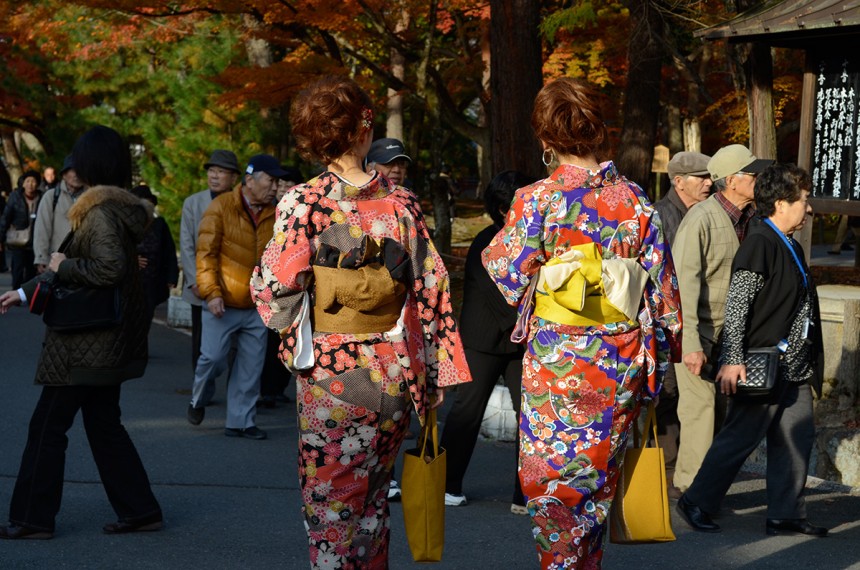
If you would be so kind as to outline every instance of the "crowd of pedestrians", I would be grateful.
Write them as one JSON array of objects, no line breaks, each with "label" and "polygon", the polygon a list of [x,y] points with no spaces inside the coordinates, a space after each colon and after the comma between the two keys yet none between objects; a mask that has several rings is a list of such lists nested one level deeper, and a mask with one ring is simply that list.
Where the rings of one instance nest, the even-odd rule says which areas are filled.
[{"label": "crowd of pedestrians", "polygon": [[[453,314],[448,275],[407,177],[412,159],[400,139],[373,139],[374,114],[371,99],[353,80],[329,76],[306,87],[293,101],[289,119],[298,154],[324,168],[309,180],[270,154],[256,154],[241,163],[234,151],[216,148],[202,165],[208,188],[184,199],[178,257],[168,224],[155,214],[158,196],[145,184],[132,188],[128,147],[114,130],[96,126],[80,138],[59,173],[27,171],[0,216],[0,244],[11,264],[13,290],[0,296],[0,313],[31,301],[48,284],[121,290],[117,325],[71,331],[48,326],[36,378],[43,391],[33,415],[6,526],[0,527],[0,539],[52,538],[62,490],[66,433],[80,409],[92,453],[117,520],[103,527],[110,534],[159,530],[163,516],[134,445],[120,422],[120,383],[144,374],[148,332],[156,308],[178,284],[192,312],[191,397],[184,414],[192,427],[204,423],[217,378],[227,371],[225,436],[255,440],[268,439],[256,420],[256,408],[289,401],[285,388],[294,383],[299,429],[298,471],[311,565],[315,568],[385,568],[389,562],[389,501],[399,497],[393,466],[414,414],[423,425],[428,411],[453,398],[440,441],[448,451],[445,504],[468,507],[464,481],[487,403],[500,379],[510,389],[520,440],[511,463],[513,513],[529,515],[542,568],[599,568],[628,437],[644,405],[656,398],[660,442],[666,454],[668,493],[682,518],[696,531],[719,532],[713,518],[742,463],[764,437],[768,442],[768,532],[824,536],[828,530],[807,522],[802,493],[814,436],[811,389],[820,392],[822,355],[818,300],[802,253],[792,236],[808,219],[809,175],[796,167],[756,158],[744,145],[726,145],[712,155],[680,151],[668,163],[672,189],[656,205],[608,159],[608,136],[597,93],[582,82],[563,78],[546,84],[536,99],[532,119],[548,174],[539,180],[515,171],[500,172],[485,190],[485,210],[492,222],[476,236],[467,254],[462,312]],[[765,396],[748,397],[737,390],[746,381],[745,350],[778,346],[781,355],[775,389]]]}]

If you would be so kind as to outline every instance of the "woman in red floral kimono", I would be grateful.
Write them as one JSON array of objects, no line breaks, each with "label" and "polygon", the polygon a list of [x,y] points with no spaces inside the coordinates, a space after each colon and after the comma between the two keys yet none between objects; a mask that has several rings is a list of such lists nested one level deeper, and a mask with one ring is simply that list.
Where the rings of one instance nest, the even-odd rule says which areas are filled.
[{"label": "woman in red floral kimono", "polygon": [[297,148],[305,157],[328,165],[325,173],[288,191],[278,204],[273,237],[252,277],[251,290],[263,321],[282,335],[280,358],[296,374],[300,440],[299,469],[311,563],[314,568],[388,568],[389,515],[387,493],[395,459],[409,423],[411,407],[423,421],[426,406],[441,404],[445,387],[471,380],[450,305],[448,273],[432,244],[416,197],[377,173],[365,174],[361,165],[372,141],[372,115],[370,99],[353,81],[342,77],[327,77],[308,87],[295,99],[289,115]]},{"label": "woman in red floral kimono", "polygon": [[572,80],[562,78],[545,86],[537,96],[532,122],[544,149],[544,162],[548,165],[556,158],[559,166],[549,177],[519,190],[502,229],[483,253],[484,265],[510,304],[519,304],[520,320],[514,335],[527,344],[523,364],[519,473],[543,569],[596,568],[600,566],[604,528],[614,494],[629,430],[644,399],[657,396],[667,364],[679,357],[680,303],[672,262],[654,210],[639,187],[619,174],[612,162],[598,163],[596,158],[607,138],[594,91]]}]

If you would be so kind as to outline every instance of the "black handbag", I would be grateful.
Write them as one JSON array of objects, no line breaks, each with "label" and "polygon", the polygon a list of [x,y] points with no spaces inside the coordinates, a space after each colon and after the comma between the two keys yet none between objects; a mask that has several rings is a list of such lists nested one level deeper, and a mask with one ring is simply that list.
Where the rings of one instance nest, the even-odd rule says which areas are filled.
[{"label": "black handbag", "polygon": [[[29,312],[42,315],[44,323],[56,331],[74,332],[118,326],[122,321],[120,286],[98,287],[62,284],[54,272],[38,283],[29,305]],[[70,232],[63,241],[57,251],[64,252],[72,240],[74,233]]]},{"label": "black handbag", "polygon": [[737,381],[737,392],[749,395],[765,395],[770,393],[775,387],[779,372],[779,364],[781,353],[777,347],[764,347],[762,348],[752,348],[748,350],[745,358],[746,372],[746,381]]},{"label": "black handbag", "polygon": [[119,286],[104,287],[70,286],[59,283],[58,277],[54,276],[39,282],[30,302],[30,312],[37,314],[41,314],[46,325],[57,331],[74,332],[117,326],[122,322],[121,299]]}]

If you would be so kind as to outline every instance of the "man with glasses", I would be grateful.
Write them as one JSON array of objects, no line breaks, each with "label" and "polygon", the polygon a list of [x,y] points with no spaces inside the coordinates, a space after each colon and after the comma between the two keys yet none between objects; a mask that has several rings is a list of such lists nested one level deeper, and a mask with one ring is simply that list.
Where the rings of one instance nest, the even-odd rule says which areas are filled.
[{"label": "man with glasses", "polygon": [[373,142],[369,150],[367,157],[366,171],[375,170],[388,178],[394,185],[405,186],[408,168],[411,163],[411,159],[405,152],[405,147],[400,140],[392,138],[382,138]]},{"label": "man with glasses", "polygon": [[[199,225],[204,213],[215,198],[234,188],[240,173],[236,155],[228,150],[219,149],[213,151],[209,159],[203,166],[206,172],[208,188],[185,199],[183,203],[180,232],[180,258],[183,274],[182,298],[191,305],[192,325],[192,368],[196,368],[200,352],[202,324],[202,302],[196,280],[196,254]],[[214,391],[214,384],[210,389]]]},{"label": "man with glasses", "polygon": [[733,258],[746,234],[748,225],[755,212],[754,205],[755,177],[774,161],[756,158],[745,146],[734,144],[719,149],[708,162],[707,166],[715,191],[711,197],[693,206],[681,222],[672,249],[684,313],[682,344],[683,362],[675,365],[678,388],[678,416],[681,424],[680,443],[674,476],[674,484],[682,493],[693,481],[725,415],[725,400],[717,395],[714,383],[717,366],[720,334],[724,320],[725,306]]}]

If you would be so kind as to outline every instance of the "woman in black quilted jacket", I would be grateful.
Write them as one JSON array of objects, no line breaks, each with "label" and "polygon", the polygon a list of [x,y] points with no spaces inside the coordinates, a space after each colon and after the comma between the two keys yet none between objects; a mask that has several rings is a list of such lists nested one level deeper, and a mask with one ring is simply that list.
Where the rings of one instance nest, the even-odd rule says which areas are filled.
[{"label": "woman in black quilted jacket", "polygon": [[107,495],[119,519],[104,526],[104,533],[113,534],[161,529],[162,514],[139,456],[120,419],[120,383],[144,375],[147,360],[146,309],[138,272],[136,247],[152,217],[151,207],[126,190],[131,180],[131,163],[127,145],[116,131],[99,125],[81,136],[75,144],[73,155],[77,173],[89,189],[68,212],[73,233],[61,250],[52,254],[49,271],[22,285],[20,289],[0,295],[0,314],[31,299],[39,282],[55,275],[61,284],[94,287],[119,287],[121,296],[119,325],[69,332],[47,328],[35,381],[44,387],[31,420],[28,436],[10,506],[9,525],[0,527],[0,539],[51,539],[61,502],[67,433],[80,409],[90,447]]}]

